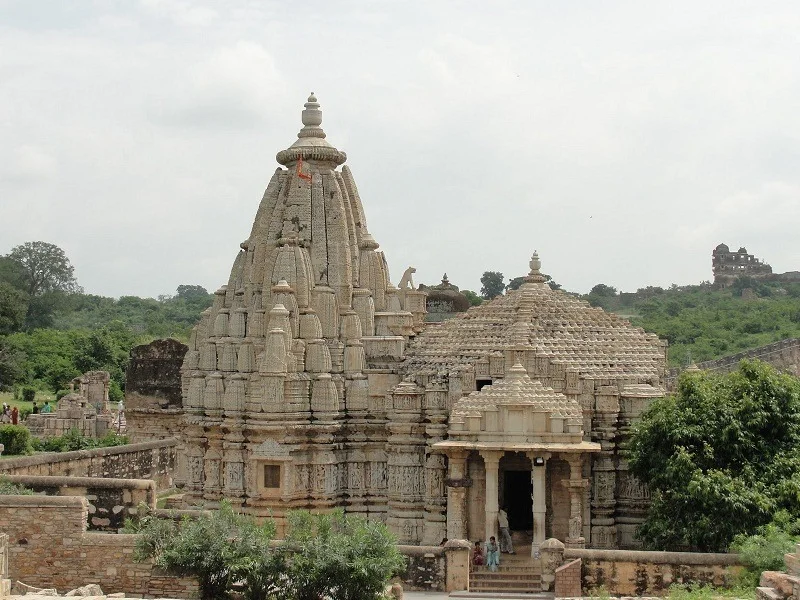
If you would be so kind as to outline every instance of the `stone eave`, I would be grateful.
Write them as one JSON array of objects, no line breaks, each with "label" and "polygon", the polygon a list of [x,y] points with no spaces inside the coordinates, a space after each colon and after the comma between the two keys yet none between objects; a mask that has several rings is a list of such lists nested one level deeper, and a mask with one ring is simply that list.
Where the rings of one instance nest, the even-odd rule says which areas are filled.
[{"label": "stone eave", "polygon": [[515,452],[523,452],[534,451],[559,453],[573,453],[598,452],[602,449],[600,443],[583,441],[578,443],[558,442],[519,442],[505,443],[501,441],[478,441],[456,440],[445,440],[433,444],[434,450],[445,453],[449,450],[495,450]]}]

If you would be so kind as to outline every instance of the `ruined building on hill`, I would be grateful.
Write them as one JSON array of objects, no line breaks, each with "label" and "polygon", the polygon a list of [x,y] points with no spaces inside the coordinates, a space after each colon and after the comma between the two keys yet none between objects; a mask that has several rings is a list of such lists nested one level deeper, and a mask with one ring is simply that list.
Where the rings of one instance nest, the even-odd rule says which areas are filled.
[{"label": "ruined building on hill", "polygon": [[[224,498],[250,514],[274,516],[281,528],[287,509],[343,507],[346,512],[384,521],[404,544],[438,544],[444,537],[482,540],[496,533],[498,507],[506,505],[512,529],[532,541],[532,553],[546,537],[557,537],[571,547],[631,547],[648,502],[648,492],[629,473],[620,451],[632,422],[653,399],[662,395],[666,363],[666,344],[623,320],[547,286],[536,254],[521,288],[439,324],[425,324],[426,294],[405,279],[398,288],[391,284],[387,261],[369,230],[362,202],[344,153],[327,142],[317,99],[312,95],[306,104],[297,141],[276,155],[279,164],[258,207],[252,229],[236,255],[229,279],[193,331],[182,367],[182,414],[179,428],[183,446],[182,486],[190,503],[212,505]],[[145,418],[157,420],[159,407],[155,401]]]},{"label": "ruined building on hill", "polygon": [[721,243],[712,251],[712,269],[714,277],[714,283],[724,286],[731,285],[738,277],[747,276],[757,279],[767,278],[772,275],[772,267],[768,264],[747,252],[746,248],[740,247],[737,252],[732,252],[726,244]]}]

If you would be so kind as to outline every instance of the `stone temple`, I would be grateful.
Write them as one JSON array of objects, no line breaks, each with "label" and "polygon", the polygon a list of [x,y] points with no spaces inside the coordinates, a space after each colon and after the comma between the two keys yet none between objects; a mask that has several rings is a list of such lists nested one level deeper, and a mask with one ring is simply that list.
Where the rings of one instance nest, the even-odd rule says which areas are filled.
[{"label": "stone temple", "polygon": [[439,544],[444,537],[482,540],[497,533],[496,514],[505,505],[516,538],[532,543],[532,553],[545,538],[555,537],[574,547],[633,547],[635,529],[644,516],[649,494],[628,472],[620,450],[631,424],[652,399],[663,395],[666,344],[623,320],[546,285],[536,253],[530,261],[530,272],[521,288],[441,323],[425,323],[426,294],[404,278],[398,288],[391,284],[386,258],[368,229],[362,202],[344,153],[326,141],[319,104],[312,93],[302,113],[303,126],[292,146],[277,153],[278,167],[267,187],[248,237],[240,246],[228,279],[192,333],[182,369],[183,414],[180,425],[183,487],[189,503],[211,505],[225,498],[253,515],[275,517],[281,527],[287,509],[343,507],[346,512],[384,521],[405,544]]}]

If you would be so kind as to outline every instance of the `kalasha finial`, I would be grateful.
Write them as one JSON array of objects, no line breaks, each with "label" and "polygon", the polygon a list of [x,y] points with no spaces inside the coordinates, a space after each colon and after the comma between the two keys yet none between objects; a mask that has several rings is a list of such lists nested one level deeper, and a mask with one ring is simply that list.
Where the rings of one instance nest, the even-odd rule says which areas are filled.
[{"label": "kalasha finial", "polygon": [[322,112],[314,92],[311,92],[306,103],[304,105],[305,109],[302,112],[302,122],[304,126],[298,135],[299,138],[310,137],[325,138],[326,135],[320,126],[322,122]]},{"label": "kalasha finial", "polygon": [[541,266],[541,262],[537,251],[534,251],[532,255],[531,259],[529,263],[530,271],[528,275],[525,279],[526,282],[533,283],[544,283],[544,278],[540,270]]}]

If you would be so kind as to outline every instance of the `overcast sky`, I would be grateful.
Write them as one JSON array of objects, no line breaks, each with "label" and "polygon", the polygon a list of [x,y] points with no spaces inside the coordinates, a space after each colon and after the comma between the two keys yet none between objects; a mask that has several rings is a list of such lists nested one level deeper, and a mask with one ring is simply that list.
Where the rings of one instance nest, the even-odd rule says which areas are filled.
[{"label": "overcast sky", "polygon": [[275,154],[295,141],[303,103],[312,89],[322,105],[327,140],[347,154],[364,203],[369,228],[386,253],[395,285],[408,265],[417,267],[416,282],[437,283],[444,271],[460,287],[478,289],[481,272],[499,269],[507,278],[527,273],[530,253],[538,248],[545,271],[570,290],[586,291],[600,281],[629,292],[647,285],[689,284],[711,279],[711,251],[719,242],[746,249],[771,263],[776,273],[800,268],[800,2],[756,1],[431,1],[305,0],[301,2],[150,0],[132,1],[0,0],[0,255],[24,241],[43,240],[64,247],[86,292],[111,296],[171,294],[179,284],[200,284],[212,291],[225,282],[240,242],[247,238],[260,198],[276,166]]}]

